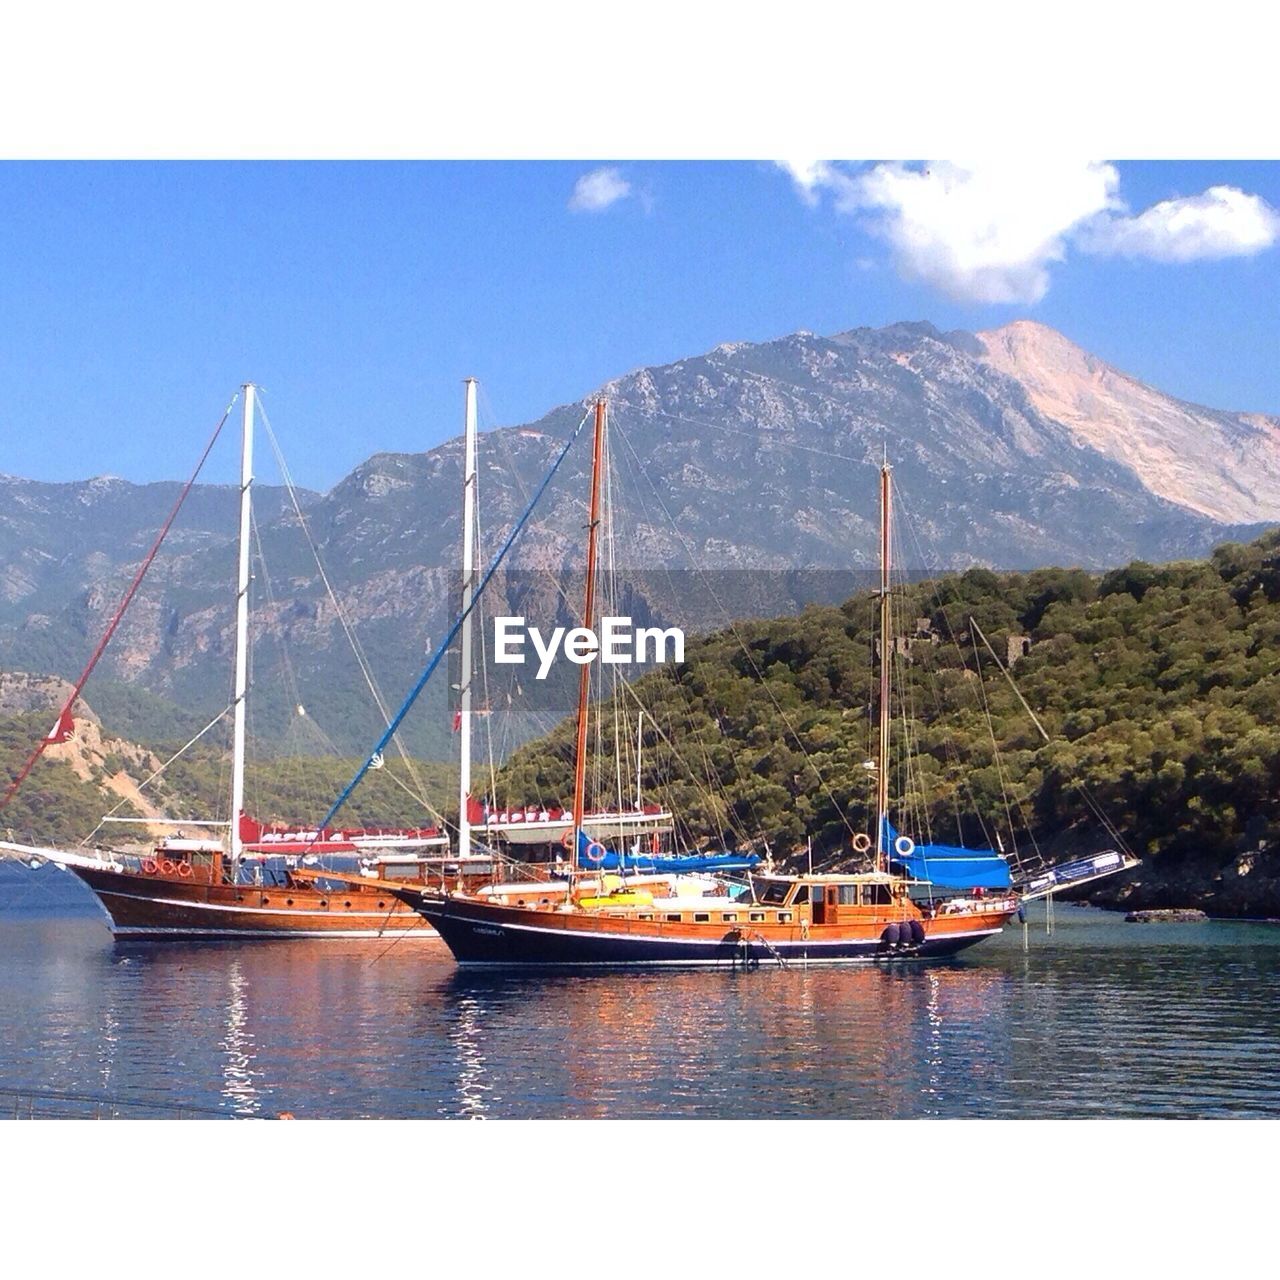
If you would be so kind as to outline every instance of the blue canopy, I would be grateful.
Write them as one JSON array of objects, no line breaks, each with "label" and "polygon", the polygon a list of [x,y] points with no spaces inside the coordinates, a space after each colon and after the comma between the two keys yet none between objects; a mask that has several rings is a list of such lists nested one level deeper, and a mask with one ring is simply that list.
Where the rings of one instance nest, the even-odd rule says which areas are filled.
[{"label": "blue canopy", "polygon": [[937,844],[916,844],[910,853],[904,854],[895,847],[900,835],[885,818],[885,846],[889,851],[889,859],[903,868],[909,877],[929,882],[938,887],[958,889],[1009,889],[1013,884],[1007,860],[991,849],[971,850],[962,847]]},{"label": "blue canopy", "polygon": [[676,874],[749,869],[759,862],[759,855],[727,851],[717,854],[697,855],[621,854],[592,839],[579,828],[578,837],[578,866],[589,870],[606,871],[629,871],[641,873],[672,873]]}]

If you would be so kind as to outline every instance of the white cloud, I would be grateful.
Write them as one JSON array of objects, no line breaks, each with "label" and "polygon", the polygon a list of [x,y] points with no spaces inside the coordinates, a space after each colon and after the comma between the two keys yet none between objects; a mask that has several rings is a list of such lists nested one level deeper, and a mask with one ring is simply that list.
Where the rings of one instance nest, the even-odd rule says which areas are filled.
[{"label": "white cloud", "polygon": [[1226,186],[1213,187],[1198,196],[1163,202],[1132,216],[1119,195],[1120,175],[1112,164],[1031,159],[1015,163],[975,165],[941,162],[926,164],[886,163],[860,168],[822,161],[782,162],[803,201],[814,206],[827,193],[838,211],[859,216],[871,232],[890,244],[897,269],[904,278],[921,281],[960,301],[984,303],[1035,303],[1050,288],[1051,268],[1070,252],[1122,254],[1172,263],[1255,253],[1280,240],[1280,215],[1260,198]]},{"label": "white cloud", "polygon": [[1280,214],[1260,197],[1229,186],[1213,186],[1199,196],[1171,199],[1155,204],[1139,215],[1108,217],[1089,229],[1080,242],[1084,250],[1179,263],[1255,254],[1272,246],[1280,237]]},{"label": "white cloud", "polygon": [[574,211],[597,212],[605,209],[630,195],[632,190],[631,185],[616,167],[603,167],[585,174],[577,180],[568,203],[568,208]]}]

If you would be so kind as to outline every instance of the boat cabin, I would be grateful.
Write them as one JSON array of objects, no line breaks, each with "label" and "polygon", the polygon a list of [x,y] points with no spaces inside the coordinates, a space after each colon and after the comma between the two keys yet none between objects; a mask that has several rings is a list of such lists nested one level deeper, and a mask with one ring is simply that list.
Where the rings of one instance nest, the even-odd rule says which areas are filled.
[{"label": "boat cabin", "polygon": [[842,924],[873,918],[896,906],[901,907],[909,903],[908,881],[874,872],[848,875],[754,876],[750,880],[755,902],[761,905],[793,909],[800,920],[816,925]]}]

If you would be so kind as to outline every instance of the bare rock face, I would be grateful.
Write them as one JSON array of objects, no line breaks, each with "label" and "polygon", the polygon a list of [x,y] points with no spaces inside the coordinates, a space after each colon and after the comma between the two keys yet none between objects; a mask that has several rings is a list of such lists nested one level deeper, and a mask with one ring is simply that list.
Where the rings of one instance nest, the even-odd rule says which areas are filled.
[{"label": "bare rock face", "polygon": [[1189,510],[1226,523],[1280,520],[1280,419],[1208,409],[1176,400],[1102,362],[1048,327],[1029,321],[1019,321],[976,335],[989,365],[1019,382],[1038,411],[1067,427],[1077,442],[1131,468],[1148,491]]}]

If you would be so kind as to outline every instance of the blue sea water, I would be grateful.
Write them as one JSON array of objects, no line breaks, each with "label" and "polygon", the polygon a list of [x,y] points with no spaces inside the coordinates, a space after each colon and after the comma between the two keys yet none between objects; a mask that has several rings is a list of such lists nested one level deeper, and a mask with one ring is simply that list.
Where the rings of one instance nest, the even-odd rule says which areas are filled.
[{"label": "blue sea water", "polygon": [[0,863],[0,1115],[159,1114],[326,1117],[1215,1117],[1280,1115],[1280,927],[1262,924],[1133,925],[1110,913],[1058,905],[1050,936],[1042,907],[1031,914],[1027,950],[1018,927],[950,962],[925,966],[762,969],[748,972],[462,973],[438,941],[116,944],[92,895],[67,873]]}]

